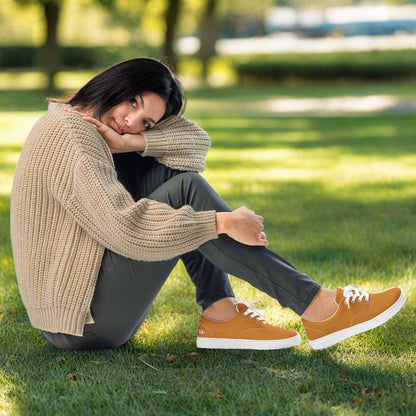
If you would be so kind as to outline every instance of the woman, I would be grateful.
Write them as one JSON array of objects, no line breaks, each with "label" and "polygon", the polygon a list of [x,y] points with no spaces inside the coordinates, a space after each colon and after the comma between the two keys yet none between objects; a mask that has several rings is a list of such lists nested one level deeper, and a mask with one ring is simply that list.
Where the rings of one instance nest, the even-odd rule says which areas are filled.
[{"label": "woman", "polygon": [[197,301],[203,310],[197,340],[198,347],[272,349],[287,348],[301,343],[298,332],[270,326],[255,308],[243,301],[235,300],[226,272],[249,282],[301,316],[311,346],[316,349],[325,348],[351,336],[377,326],[391,318],[405,303],[405,295],[398,287],[372,295],[352,286],[334,291],[322,287],[279,256],[267,249],[262,217],[244,207],[232,211],[197,172],[204,169],[205,159],[210,143],[208,135],[196,125],[180,116],[184,108],[184,93],[177,79],[166,66],[154,59],[138,58],[119,63],[97,75],[68,100],[51,100],[48,111],[35,125],[25,143],[16,169],[11,200],[11,236],[19,289],[32,324],[41,330],[46,339],[58,348],[71,349],[115,348],[132,338],[145,318],[157,294],[178,260],[182,259],[196,289]]}]

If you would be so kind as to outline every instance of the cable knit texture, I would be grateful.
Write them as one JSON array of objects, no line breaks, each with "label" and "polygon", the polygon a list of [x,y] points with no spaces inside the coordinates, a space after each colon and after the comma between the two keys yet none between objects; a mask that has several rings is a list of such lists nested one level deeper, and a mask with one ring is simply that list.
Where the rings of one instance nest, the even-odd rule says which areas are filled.
[{"label": "cable knit texture", "polygon": [[[217,237],[214,211],[195,212],[189,205],[176,210],[165,204],[145,198],[135,202],[118,180],[110,151],[105,142],[92,126],[77,115],[65,112],[62,104],[50,103],[48,111],[35,125],[25,143],[16,169],[11,198],[11,237],[19,290],[33,326],[51,332],[59,332],[81,336],[85,324],[94,322],[89,309],[105,248],[127,257],[143,261],[161,261],[194,250],[204,243]],[[156,134],[147,135],[149,145],[145,153],[178,168],[187,169],[201,165],[202,152],[197,155],[198,161],[188,164],[190,155],[181,149],[194,146],[196,142],[192,138],[194,131],[200,131],[193,123],[179,117],[173,117],[158,128]],[[177,140],[181,143],[180,150],[171,145]]]},{"label": "cable knit texture", "polygon": [[[142,133],[146,141],[146,149],[140,154],[143,156],[153,156],[159,162],[173,169],[186,170],[200,172],[205,169],[205,164],[206,156],[211,144],[209,135],[200,127],[185,118],[176,116],[171,116],[157,125],[153,128]],[[170,133],[168,138],[165,133],[167,129]]]}]

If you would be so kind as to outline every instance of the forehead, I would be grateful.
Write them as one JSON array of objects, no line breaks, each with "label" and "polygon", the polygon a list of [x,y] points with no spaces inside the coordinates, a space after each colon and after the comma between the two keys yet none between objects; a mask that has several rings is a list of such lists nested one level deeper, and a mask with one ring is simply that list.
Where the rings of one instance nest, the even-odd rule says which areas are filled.
[{"label": "forehead", "polygon": [[163,98],[156,94],[151,92],[146,92],[136,96],[136,99],[142,107],[147,112],[151,113],[156,118],[161,118],[164,114],[166,110],[166,104]]}]

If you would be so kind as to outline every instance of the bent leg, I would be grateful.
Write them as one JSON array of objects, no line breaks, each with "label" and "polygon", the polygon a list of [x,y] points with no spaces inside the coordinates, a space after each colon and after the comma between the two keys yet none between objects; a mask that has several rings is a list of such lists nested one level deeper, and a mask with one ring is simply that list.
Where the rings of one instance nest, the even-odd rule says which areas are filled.
[{"label": "bent leg", "polygon": [[[164,183],[175,176],[184,172],[170,168],[157,162],[154,158],[148,157],[143,158],[138,153],[128,153],[114,154],[113,157],[119,181],[121,182],[130,193],[135,201],[148,196]],[[190,277],[196,288],[196,298],[197,302],[204,310],[213,303],[225,297],[234,297],[228,275],[210,261],[199,251],[195,250],[180,257]]]},{"label": "bent leg", "polygon": [[[264,247],[253,247],[242,244],[224,235],[220,235],[218,239],[209,241],[200,247],[199,251],[211,262],[222,270],[246,281],[277,300],[284,307],[290,307],[298,316],[302,314],[320,289],[320,285],[314,281],[308,276],[300,272],[283,258]],[[149,195],[149,198],[167,203],[173,207],[178,208],[184,205],[191,205],[196,211],[209,210],[220,212],[232,211],[228,206],[213,189],[200,175],[193,173],[183,173],[172,178]]]}]

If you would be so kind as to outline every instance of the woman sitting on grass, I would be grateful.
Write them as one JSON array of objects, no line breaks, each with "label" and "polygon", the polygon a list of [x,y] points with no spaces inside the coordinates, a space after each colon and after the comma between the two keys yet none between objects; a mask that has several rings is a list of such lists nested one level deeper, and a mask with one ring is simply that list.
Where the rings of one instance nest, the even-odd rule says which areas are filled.
[{"label": "woman sitting on grass", "polygon": [[138,58],[116,64],[96,76],[69,99],[51,100],[48,111],[35,125],[24,145],[15,174],[11,202],[11,236],[19,289],[32,324],[41,330],[46,339],[60,349],[91,349],[114,348],[123,344],[133,337],[143,322],[155,298],[179,259],[183,262],[196,288],[196,298],[203,311],[198,331],[197,346],[203,348],[274,349],[291,347],[301,343],[297,331],[270,326],[255,308],[243,301],[234,299],[227,272],[243,279],[300,315],[312,348],[321,349],[386,322],[399,311],[405,301],[405,293],[397,287],[373,295],[353,286],[335,290],[325,289],[266,247],[268,243],[263,228],[263,218],[243,206],[233,211],[198,173],[203,170],[210,140],[206,132],[181,116],[184,109],[184,93],[177,79],[165,65],[154,59]]}]

